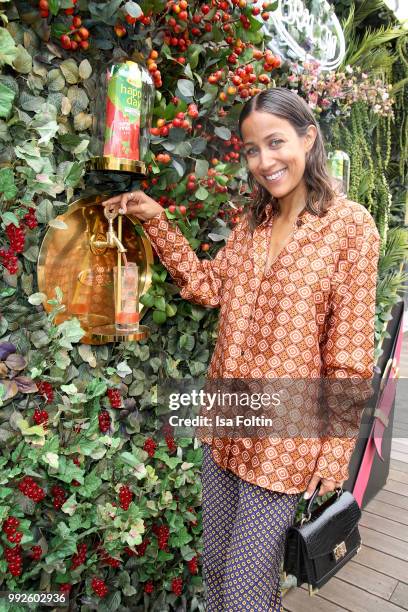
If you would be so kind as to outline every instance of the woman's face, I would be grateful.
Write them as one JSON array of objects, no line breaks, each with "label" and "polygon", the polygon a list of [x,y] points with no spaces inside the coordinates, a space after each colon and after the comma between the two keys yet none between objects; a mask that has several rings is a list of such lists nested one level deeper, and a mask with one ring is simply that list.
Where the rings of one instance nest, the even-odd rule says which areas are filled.
[{"label": "woman's face", "polygon": [[292,192],[299,186],[303,185],[303,177],[305,169],[306,153],[312,148],[316,135],[316,128],[311,124],[305,136],[299,137],[293,126],[285,119],[266,112],[254,111],[242,123],[241,130],[245,155],[248,167],[256,180],[276,199],[284,198]]}]

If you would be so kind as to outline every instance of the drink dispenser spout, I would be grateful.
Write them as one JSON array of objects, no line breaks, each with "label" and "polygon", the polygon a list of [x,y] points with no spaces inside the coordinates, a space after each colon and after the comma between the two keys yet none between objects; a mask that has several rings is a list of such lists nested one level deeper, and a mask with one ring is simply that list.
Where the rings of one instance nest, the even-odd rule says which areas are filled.
[{"label": "drink dispenser spout", "polygon": [[95,234],[92,234],[90,240],[91,246],[98,248],[112,248],[116,247],[120,253],[125,253],[127,250],[119,239],[114,229],[113,224],[114,219],[117,217],[117,213],[113,211],[109,211],[106,207],[104,210],[104,214],[108,221],[108,228],[106,236],[106,240],[97,240]]}]

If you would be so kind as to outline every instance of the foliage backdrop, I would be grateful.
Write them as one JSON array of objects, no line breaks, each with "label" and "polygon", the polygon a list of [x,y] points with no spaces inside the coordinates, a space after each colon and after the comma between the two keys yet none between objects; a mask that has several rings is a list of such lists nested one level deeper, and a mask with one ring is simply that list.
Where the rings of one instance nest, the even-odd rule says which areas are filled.
[{"label": "foliage backdrop", "polygon": [[[214,343],[217,313],[183,301],[160,262],[154,265],[153,286],[144,299],[149,308],[144,321],[151,329],[151,338],[141,343],[90,347],[80,343],[83,332],[77,319],[56,326],[55,317],[65,298],[57,288],[51,315],[45,315],[36,283],[36,261],[45,232],[74,199],[94,190],[117,191],[142,188],[166,207],[200,257],[213,258],[251,197],[236,128],[240,110],[248,97],[272,85],[291,87],[305,97],[319,118],[329,149],[343,148],[352,156],[351,197],[366,205],[375,218],[382,238],[377,326],[377,354],[403,280],[400,265],[407,252],[406,230],[400,226],[404,215],[403,192],[407,167],[406,134],[398,128],[406,123],[406,35],[379,0],[335,3],[347,35],[348,55],[336,73],[322,74],[315,63],[296,63],[266,52],[266,41],[252,4],[244,0],[203,2],[150,2],[43,0],[39,3],[20,1],[4,3],[0,33],[0,178],[2,278],[0,282],[0,383],[1,499],[0,581],[3,590],[70,591],[72,610],[204,610],[200,564],[201,542],[200,483],[201,449],[193,439],[173,439],[171,431],[158,431],[158,416],[166,408],[156,404],[157,383],[164,377],[195,377],[205,373]],[[156,83],[156,91],[148,179],[140,183],[112,174],[102,178],[85,170],[99,70],[122,49],[142,54]],[[308,2],[314,11],[320,2]]]}]

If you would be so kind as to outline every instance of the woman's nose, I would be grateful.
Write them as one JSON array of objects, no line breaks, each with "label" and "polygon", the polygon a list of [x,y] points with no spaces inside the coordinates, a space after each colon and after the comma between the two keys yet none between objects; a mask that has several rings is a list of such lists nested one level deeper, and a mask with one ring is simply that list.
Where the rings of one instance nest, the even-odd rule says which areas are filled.
[{"label": "woman's nose", "polygon": [[276,162],[274,159],[273,152],[271,151],[260,149],[258,160],[258,168],[260,172],[266,172],[270,170],[275,166]]}]

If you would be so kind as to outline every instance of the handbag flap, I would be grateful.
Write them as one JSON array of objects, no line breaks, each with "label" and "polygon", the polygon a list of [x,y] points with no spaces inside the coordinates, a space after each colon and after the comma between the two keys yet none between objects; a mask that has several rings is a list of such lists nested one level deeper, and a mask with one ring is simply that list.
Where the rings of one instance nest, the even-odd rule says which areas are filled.
[{"label": "handbag flap", "polygon": [[296,531],[302,543],[307,557],[314,558],[329,554],[341,541],[346,541],[358,525],[358,522],[361,517],[361,510],[352,494],[345,490],[337,499],[335,495],[315,510],[312,513],[311,519],[302,525],[291,527],[290,531]]}]

